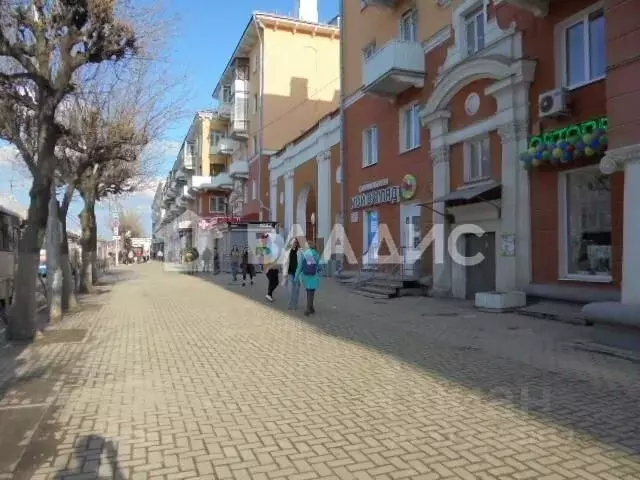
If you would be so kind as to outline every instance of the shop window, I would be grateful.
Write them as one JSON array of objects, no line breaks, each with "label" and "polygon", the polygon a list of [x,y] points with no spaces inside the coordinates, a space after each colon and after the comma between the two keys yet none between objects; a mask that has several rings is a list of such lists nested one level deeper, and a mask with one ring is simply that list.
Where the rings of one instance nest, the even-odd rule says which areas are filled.
[{"label": "shop window", "polygon": [[420,146],[420,131],[419,106],[415,104],[401,110],[400,127],[400,149],[401,153],[416,148]]},{"label": "shop window", "polygon": [[417,42],[417,33],[418,23],[417,12],[415,9],[411,9],[403,14],[400,20],[400,40],[408,42]]},{"label": "shop window", "polygon": [[467,55],[471,55],[483,49],[485,45],[485,17],[484,8],[475,10],[465,16],[465,30]]},{"label": "shop window", "polygon": [[491,167],[490,144],[489,137],[483,137],[483,138],[470,141],[464,144],[465,168],[465,182],[468,183],[489,179],[491,176]]},{"label": "shop window", "polygon": [[611,236],[612,226],[610,177],[602,174],[596,167],[566,172],[560,178],[561,207],[563,228],[561,242],[563,246],[563,260],[560,273],[562,278],[591,281],[611,281],[612,255]]},{"label": "shop window", "polygon": [[209,198],[209,213],[225,213],[225,197],[219,196],[213,196]]},{"label": "shop window", "polygon": [[563,73],[563,85],[567,88],[576,88],[604,78],[606,74],[606,55],[605,20],[603,9],[596,4],[595,8],[591,8],[559,26],[561,52],[558,56],[561,60],[560,68]]},{"label": "shop window", "polygon": [[363,149],[362,153],[363,157],[362,162],[363,167],[366,167],[377,164],[378,158],[378,131],[376,126],[371,126],[363,131],[362,137]]}]

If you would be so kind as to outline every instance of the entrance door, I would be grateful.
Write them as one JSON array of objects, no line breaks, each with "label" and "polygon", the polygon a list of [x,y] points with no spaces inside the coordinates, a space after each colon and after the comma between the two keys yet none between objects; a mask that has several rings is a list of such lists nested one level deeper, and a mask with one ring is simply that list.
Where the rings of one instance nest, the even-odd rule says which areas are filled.
[{"label": "entrance door", "polygon": [[420,252],[418,248],[421,242],[421,228],[420,205],[403,205],[401,209],[402,213],[401,223],[402,227],[402,250],[400,253],[403,257],[405,275],[411,276],[420,273],[416,271],[415,265],[420,258]]},{"label": "entrance door", "polygon": [[480,253],[484,256],[484,260],[476,265],[465,267],[466,277],[466,299],[474,299],[476,293],[483,292],[490,292],[495,291],[496,283],[495,246],[495,232],[486,232],[483,236],[479,237],[473,234],[464,235],[465,249],[465,256],[468,258]]},{"label": "entrance door", "polygon": [[365,254],[363,259],[363,263],[368,264],[376,264],[378,259],[379,240],[378,235],[379,217],[377,211],[366,211],[365,232]]}]

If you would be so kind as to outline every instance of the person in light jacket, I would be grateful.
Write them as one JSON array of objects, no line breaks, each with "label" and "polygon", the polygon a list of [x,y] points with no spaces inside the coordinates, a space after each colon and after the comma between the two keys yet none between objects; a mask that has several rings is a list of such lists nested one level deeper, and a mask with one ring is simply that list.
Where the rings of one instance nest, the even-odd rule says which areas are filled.
[{"label": "person in light jacket", "polygon": [[321,258],[318,252],[316,251],[315,246],[312,242],[307,242],[306,246],[302,251],[299,259],[298,266],[295,277],[296,280],[300,281],[303,287],[306,291],[306,298],[307,302],[304,314],[306,316],[315,313],[314,303],[315,293],[320,284],[321,264]]}]

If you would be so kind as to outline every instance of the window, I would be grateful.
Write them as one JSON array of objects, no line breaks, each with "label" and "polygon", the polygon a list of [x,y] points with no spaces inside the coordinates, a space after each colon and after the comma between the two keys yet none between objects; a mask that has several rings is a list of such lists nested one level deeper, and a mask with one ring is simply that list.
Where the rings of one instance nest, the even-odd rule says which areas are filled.
[{"label": "window", "polygon": [[212,148],[216,148],[219,144],[224,135],[223,132],[217,131],[212,131],[210,134],[210,143]]},{"label": "window", "polygon": [[257,185],[255,180],[252,180],[252,200],[256,200],[257,198]]},{"label": "window", "polygon": [[563,30],[562,49],[564,65],[564,87],[576,87],[604,78],[606,73],[606,53],[605,30],[605,20],[602,8],[581,17],[578,21],[569,25]]},{"label": "window", "polygon": [[257,72],[259,61],[259,56],[257,52],[253,57],[253,61],[252,70],[254,73]]},{"label": "window", "polygon": [[417,20],[417,12],[414,8],[402,15],[400,22],[400,39],[404,41],[411,42],[417,42],[417,28],[418,24]]},{"label": "window", "polygon": [[217,163],[211,163],[210,166],[210,173],[213,177],[219,174],[224,172],[226,168],[225,164]]},{"label": "window", "polygon": [[252,149],[254,154],[257,154],[258,152],[258,142],[257,135],[254,135],[252,138]]},{"label": "window", "polygon": [[243,192],[243,195],[244,203],[248,203],[249,199],[249,193],[248,188],[246,184],[244,184],[242,188]]},{"label": "window", "polygon": [[367,167],[376,164],[378,160],[378,132],[376,126],[371,126],[363,131],[363,167]]},{"label": "window", "polygon": [[491,174],[491,166],[490,145],[489,136],[484,138],[475,140],[465,143],[464,147],[465,161],[465,182],[473,182],[490,178]]},{"label": "window", "polygon": [[420,133],[419,106],[416,104],[401,110],[400,127],[400,151],[403,152],[416,148],[420,146]]},{"label": "window", "polygon": [[612,224],[610,176],[602,175],[598,169],[582,169],[568,172],[561,176],[561,211],[563,211],[564,235],[562,242],[564,246],[564,263],[561,275],[566,278],[601,281],[610,281],[611,277],[612,250],[611,236]]},{"label": "window", "polygon": [[485,45],[484,43],[485,25],[485,17],[483,8],[474,11],[466,16],[465,21],[467,55],[471,55],[483,49]]},{"label": "window", "polygon": [[219,196],[213,196],[209,198],[209,213],[225,213],[225,197]]},{"label": "window", "polygon": [[231,85],[224,85],[222,88],[222,99],[223,103],[231,103],[232,99],[232,92]]},{"label": "window", "polygon": [[376,50],[376,46],[375,42],[372,42],[363,48],[363,57],[365,61],[372,57],[375,54]]},{"label": "window", "polygon": [[253,112],[254,114],[257,113],[258,109],[258,96],[259,95],[255,94],[253,96]]}]

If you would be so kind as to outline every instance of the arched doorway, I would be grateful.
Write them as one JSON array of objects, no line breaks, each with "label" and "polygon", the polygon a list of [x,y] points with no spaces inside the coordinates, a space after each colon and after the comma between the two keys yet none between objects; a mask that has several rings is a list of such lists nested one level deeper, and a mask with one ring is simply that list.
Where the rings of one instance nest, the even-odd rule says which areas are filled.
[{"label": "arched doorway", "polygon": [[315,191],[311,185],[306,185],[299,193],[296,206],[296,223],[302,230],[304,232],[307,239],[315,242],[317,235],[317,204]]}]

